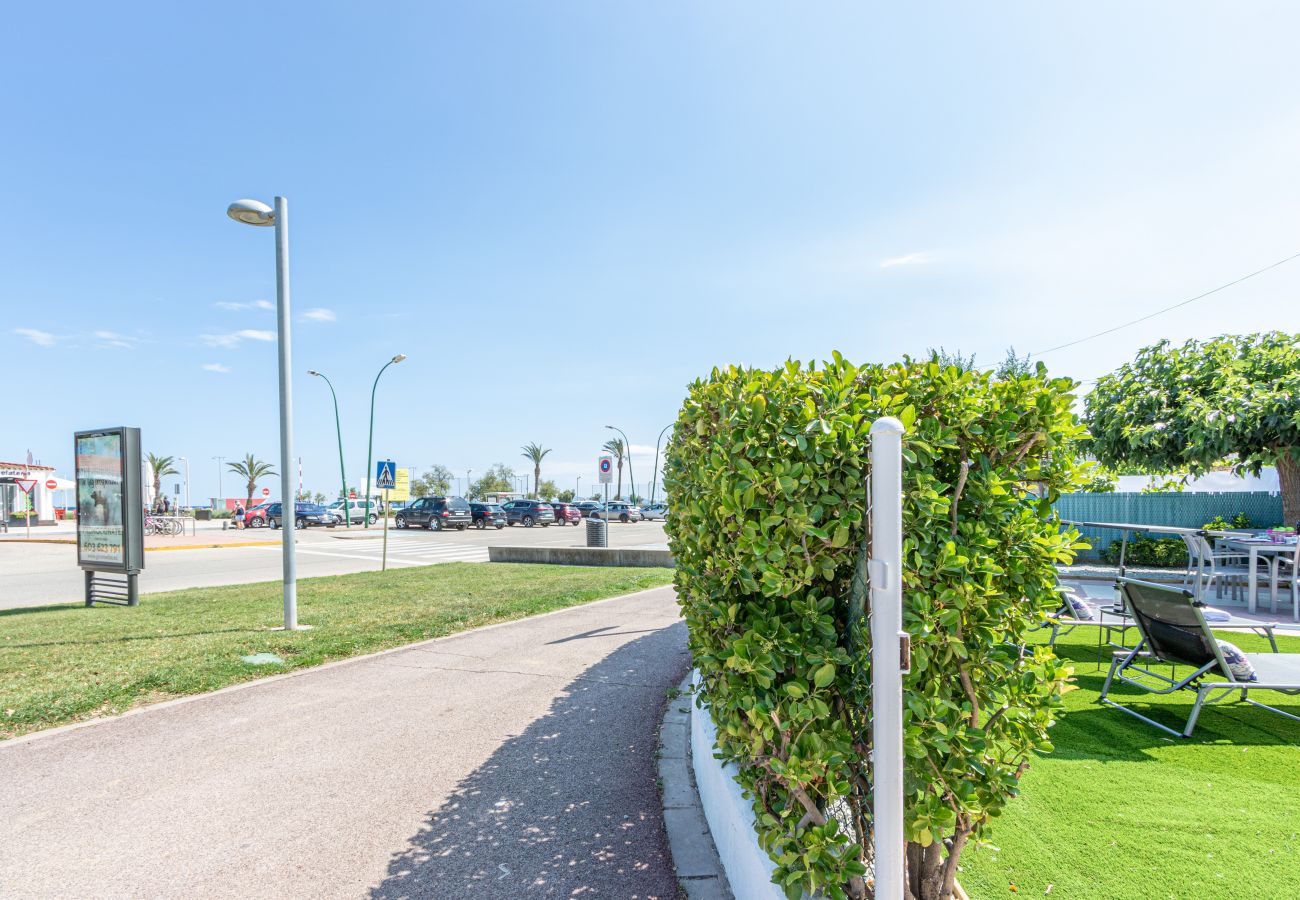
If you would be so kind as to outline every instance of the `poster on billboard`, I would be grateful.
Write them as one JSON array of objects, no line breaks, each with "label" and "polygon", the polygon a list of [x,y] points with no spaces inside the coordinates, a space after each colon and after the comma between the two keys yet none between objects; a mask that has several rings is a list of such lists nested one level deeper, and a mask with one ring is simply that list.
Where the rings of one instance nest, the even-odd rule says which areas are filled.
[{"label": "poster on billboard", "polygon": [[135,572],[143,568],[142,507],[139,428],[114,428],[75,433],[75,469],[76,475],[78,564],[84,569]]}]

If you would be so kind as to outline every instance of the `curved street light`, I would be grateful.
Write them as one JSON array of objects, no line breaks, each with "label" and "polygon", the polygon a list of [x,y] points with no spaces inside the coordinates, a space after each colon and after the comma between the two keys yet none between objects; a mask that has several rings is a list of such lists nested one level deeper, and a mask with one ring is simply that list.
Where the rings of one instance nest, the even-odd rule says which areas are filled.
[{"label": "curved street light", "polygon": [[314,370],[309,370],[308,375],[321,378],[328,386],[332,395],[336,421],[342,491],[340,497],[344,513],[344,520],[345,528],[350,528],[351,514],[347,489],[344,461],[343,447],[341,437],[341,427],[337,397],[331,381],[324,374]]},{"label": "curved street light", "polygon": [[673,423],[669,423],[661,432],[656,442],[656,450],[654,468],[652,475],[652,483],[651,504],[655,503],[656,495],[657,476],[659,473],[659,461],[660,445],[663,439],[665,433],[673,427]]},{"label": "curved street light", "polygon": [[[293,470],[290,307],[287,208],[287,198],[276,196],[272,207],[260,201],[243,199],[230,204],[227,211],[228,216],[238,222],[259,227],[275,227],[275,236],[280,434],[280,463],[282,503],[286,503],[289,492],[285,488],[289,474]],[[281,515],[283,529],[282,550],[284,630],[298,630],[296,596],[295,515]]]},{"label": "curved street light", "polygon": [[379,378],[388,367],[401,362],[407,358],[403,353],[396,355],[379,370],[372,386],[372,395],[371,400],[367,464],[366,471],[366,497],[365,518],[363,527],[368,529],[370,525],[372,464],[373,446],[373,432],[375,397]]},{"label": "curved street light", "polygon": [[630,488],[629,497],[630,498],[635,496],[635,482],[632,468],[631,453],[631,445],[626,433],[612,425],[605,425],[606,429],[617,431],[623,438],[625,446],[625,454],[629,471]]}]

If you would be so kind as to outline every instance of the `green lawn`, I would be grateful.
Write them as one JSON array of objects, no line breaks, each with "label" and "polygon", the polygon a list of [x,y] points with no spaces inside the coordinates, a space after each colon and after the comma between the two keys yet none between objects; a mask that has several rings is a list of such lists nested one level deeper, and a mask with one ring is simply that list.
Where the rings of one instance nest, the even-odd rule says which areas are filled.
[{"label": "green lawn", "polygon": [[[1091,898],[1098,900],[1253,900],[1300,897],[1300,723],[1234,701],[1204,708],[1192,739],[1174,738],[1097,701],[1107,669],[1099,669],[1095,631],[1080,629],[1057,642],[1058,654],[1074,665],[1077,688],[1065,695],[1066,710],[1051,734],[1056,752],[1037,759],[1023,781],[1023,792],[995,824],[986,847],[964,853],[960,882],[974,898],[1044,897],[1049,889],[1052,900]],[[1111,693],[1121,703],[1135,698],[1140,712],[1181,730],[1195,695],[1157,697],[1123,686]],[[1300,697],[1260,691],[1251,697],[1300,715]],[[1249,652],[1267,652],[1267,641],[1252,635],[1223,635]],[[1278,638],[1281,652],[1300,653],[1300,638]]]},{"label": "green lawn", "polygon": [[[299,621],[315,628],[291,633],[271,630],[283,620],[280,583],[196,589],[143,596],[137,608],[63,605],[0,611],[0,739],[188,694],[199,693],[260,677],[669,583],[671,571],[658,569],[466,564],[460,563],[302,580],[299,584]],[[240,657],[263,652],[277,654],[285,663],[254,667]]]}]

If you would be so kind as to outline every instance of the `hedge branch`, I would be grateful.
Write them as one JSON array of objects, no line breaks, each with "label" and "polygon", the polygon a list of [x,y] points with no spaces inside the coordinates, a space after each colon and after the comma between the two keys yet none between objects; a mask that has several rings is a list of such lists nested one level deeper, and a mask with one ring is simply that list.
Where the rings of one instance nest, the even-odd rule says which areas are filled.
[{"label": "hedge branch", "polygon": [[971,463],[963,453],[959,474],[951,503],[951,536],[955,538],[958,531],[958,505],[966,484]]}]

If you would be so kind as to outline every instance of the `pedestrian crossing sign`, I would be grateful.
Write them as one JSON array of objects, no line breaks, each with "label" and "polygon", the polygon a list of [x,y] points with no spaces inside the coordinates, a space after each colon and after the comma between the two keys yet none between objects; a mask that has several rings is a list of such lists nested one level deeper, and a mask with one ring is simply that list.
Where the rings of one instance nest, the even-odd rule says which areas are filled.
[{"label": "pedestrian crossing sign", "polygon": [[395,475],[396,471],[394,462],[391,460],[377,462],[375,486],[379,490],[390,490],[394,488],[396,480]]}]

